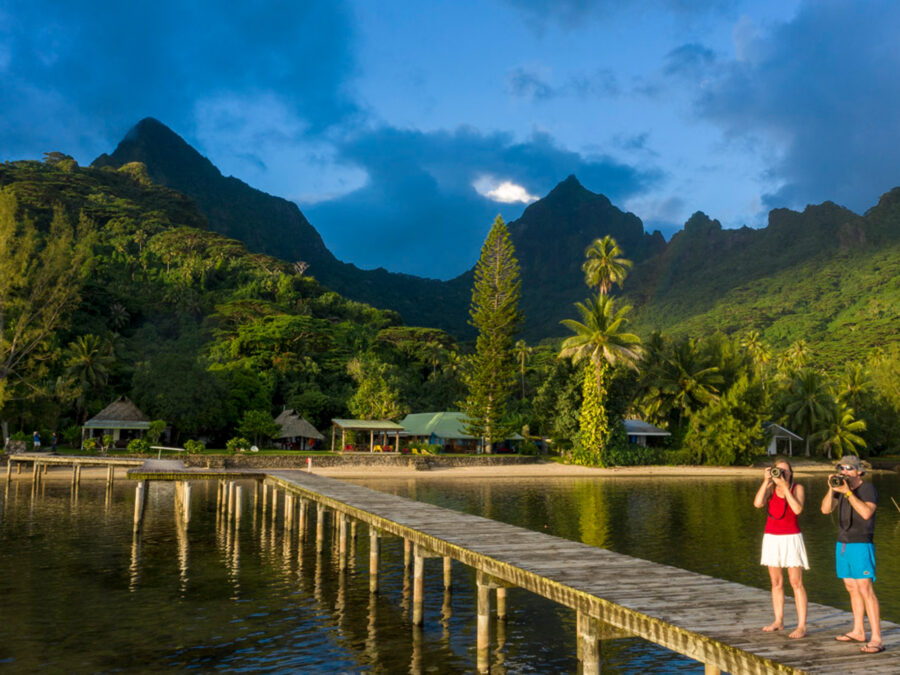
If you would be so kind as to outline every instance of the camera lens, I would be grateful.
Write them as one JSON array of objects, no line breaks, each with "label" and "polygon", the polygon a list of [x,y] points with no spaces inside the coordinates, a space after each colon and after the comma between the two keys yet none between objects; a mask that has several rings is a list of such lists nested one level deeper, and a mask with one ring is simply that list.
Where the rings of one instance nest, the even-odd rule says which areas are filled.
[{"label": "camera lens", "polygon": [[829,485],[832,487],[838,487],[844,484],[845,480],[842,476],[834,475],[829,477]]},{"label": "camera lens", "polygon": [[770,469],[770,473],[771,477],[776,478],[780,477],[782,474],[782,470],[778,467],[777,466]]}]

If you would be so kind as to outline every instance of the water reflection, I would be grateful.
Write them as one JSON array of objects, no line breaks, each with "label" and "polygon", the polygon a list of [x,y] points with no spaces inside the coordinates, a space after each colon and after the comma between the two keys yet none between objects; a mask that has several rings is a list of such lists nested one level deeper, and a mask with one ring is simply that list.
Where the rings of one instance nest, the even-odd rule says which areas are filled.
[{"label": "water reflection", "polygon": [[[475,670],[475,587],[473,571],[458,563],[453,567],[452,594],[436,559],[425,560],[424,627],[411,626],[411,557],[400,538],[378,539],[379,593],[369,593],[369,568],[355,559],[370,552],[372,537],[355,537],[351,522],[342,559],[340,524],[324,512],[305,511],[298,499],[279,519],[275,504],[285,504],[284,495],[242,480],[233,486],[229,510],[227,484],[195,482],[188,522],[179,508],[177,489],[172,484],[150,483],[140,528],[134,528],[135,484],[124,480],[108,488],[104,481],[82,481],[75,501],[68,475],[56,477],[50,476],[12,478],[0,493],[0,567],[9,573],[0,577],[0,659],[16,671],[59,670],[134,671],[151,658],[162,669],[394,672],[398,671],[463,673]],[[380,488],[469,512],[488,510],[499,520],[766,588],[765,571],[757,565],[762,524],[751,504],[756,482],[636,480],[444,483],[427,480],[378,483]],[[516,589],[509,591],[507,621],[492,619],[491,672],[575,671],[574,612]],[[899,515],[889,502],[900,482],[878,477],[882,500],[877,529],[880,598],[885,619],[897,621],[900,603]],[[801,517],[809,551],[816,561],[806,580],[812,599],[837,606],[846,605],[846,595],[834,579],[830,556],[835,529],[829,518],[810,512]],[[636,639],[607,641],[602,647],[606,672],[698,672],[698,664]],[[811,505],[822,492],[814,481],[805,481]]]}]

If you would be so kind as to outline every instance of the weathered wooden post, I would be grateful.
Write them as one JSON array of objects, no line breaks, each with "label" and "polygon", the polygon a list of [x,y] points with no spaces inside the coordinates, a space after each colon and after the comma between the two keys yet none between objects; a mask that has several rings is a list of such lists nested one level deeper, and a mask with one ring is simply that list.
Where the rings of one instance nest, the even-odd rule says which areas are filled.
[{"label": "weathered wooden post", "polygon": [[375,527],[369,526],[369,587],[370,593],[374,594],[378,593],[378,578],[379,568],[380,546],[380,537]]},{"label": "weathered wooden post", "polygon": [[307,518],[308,500],[300,497],[299,506],[298,525],[299,539],[301,542],[305,539],[305,535],[307,524]]},{"label": "weathered wooden post", "polygon": [[316,550],[317,554],[322,552],[324,543],[324,524],[325,508],[323,504],[317,502],[317,512],[316,535]]},{"label": "weathered wooden post", "polygon": [[343,513],[338,514],[338,546],[339,568],[342,572],[346,569],[347,563],[347,541],[348,529],[347,516]]},{"label": "weathered wooden post", "polygon": [[264,481],[261,486],[262,494],[262,501],[261,518],[264,523],[265,521],[265,516],[267,509],[267,500],[268,486]]},{"label": "weathered wooden post", "polygon": [[32,480],[33,484],[37,483],[40,466],[39,462],[35,461],[34,463],[33,461],[33,471]]},{"label": "weathered wooden post", "polygon": [[80,486],[80,480],[82,467],[81,463],[77,465],[76,475],[75,479],[76,489]]},{"label": "weathered wooden post", "polygon": [[277,506],[279,493],[276,487],[273,484],[272,489],[272,493],[271,516],[273,528],[273,534],[277,518]]},{"label": "weathered wooden post", "polygon": [[412,563],[412,541],[408,539],[404,539],[404,569],[408,570]]},{"label": "weathered wooden post", "polygon": [[452,559],[448,556],[443,556],[443,581],[444,589],[448,592],[452,590],[452,577],[451,573],[452,567]]},{"label": "weathered wooden post", "polygon": [[228,481],[227,488],[227,501],[226,510],[228,517],[229,522],[233,519],[234,509],[234,495],[235,481]]},{"label": "weathered wooden post", "polygon": [[498,586],[496,590],[497,610],[497,620],[501,622],[505,622],[507,618],[507,588]]},{"label": "weathered wooden post", "polygon": [[284,529],[286,534],[291,531],[293,523],[293,497],[290,493],[286,493],[284,500],[284,516],[283,521]]},{"label": "weathered wooden post", "polygon": [[578,658],[581,665],[581,674],[586,675],[600,675],[600,658],[599,639],[600,633],[598,621],[578,610],[576,617],[576,624],[578,645],[577,646]]},{"label": "weathered wooden post", "polygon": [[135,504],[133,528],[135,533],[139,532],[141,528],[144,511],[145,500],[147,489],[146,481],[141,480],[137,483],[135,495]]},{"label": "weathered wooden post", "polygon": [[412,622],[414,626],[423,626],[424,602],[424,561],[425,557],[420,547],[416,544],[414,554],[413,591],[413,601]]},{"label": "weathered wooden post", "polygon": [[71,483],[73,487],[75,486],[77,478],[78,469],[78,465],[77,463],[73,463],[72,468],[72,476]]},{"label": "weathered wooden post", "polygon": [[490,638],[490,595],[491,587],[488,577],[479,570],[476,575],[477,593],[477,670],[481,673],[489,672],[490,666],[489,656]]},{"label": "weathered wooden post", "polygon": [[12,460],[8,459],[7,462],[6,478],[7,482],[11,479]]},{"label": "weathered wooden post", "polygon": [[113,486],[114,480],[114,465],[111,464],[107,466],[107,477],[106,484],[108,490]]},{"label": "weathered wooden post", "polygon": [[191,485],[186,481],[183,481],[182,496],[183,521],[186,527],[189,525],[191,513]]},{"label": "weathered wooden post", "polygon": [[242,511],[242,486],[236,484],[235,489],[235,527],[237,530],[240,526]]}]

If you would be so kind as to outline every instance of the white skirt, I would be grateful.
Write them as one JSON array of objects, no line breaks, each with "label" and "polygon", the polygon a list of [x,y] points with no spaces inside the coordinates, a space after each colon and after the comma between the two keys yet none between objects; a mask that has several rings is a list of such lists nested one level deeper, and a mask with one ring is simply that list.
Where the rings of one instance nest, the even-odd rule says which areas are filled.
[{"label": "white skirt", "polygon": [[803,537],[801,533],[782,535],[764,533],[762,547],[761,564],[768,567],[779,567],[783,568],[798,567],[809,568]]}]

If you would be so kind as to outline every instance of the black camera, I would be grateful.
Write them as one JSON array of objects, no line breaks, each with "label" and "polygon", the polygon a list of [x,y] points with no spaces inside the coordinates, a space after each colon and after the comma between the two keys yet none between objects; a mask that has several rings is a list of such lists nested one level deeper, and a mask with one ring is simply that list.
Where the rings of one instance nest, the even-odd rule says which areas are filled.
[{"label": "black camera", "polygon": [[830,487],[834,488],[839,487],[845,484],[846,480],[844,476],[838,475],[831,475],[828,480]]},{"label": "black camera", "polygon": [[776,466],[772,466],[774,467],[771,467],[769,472],[771,477],[773,478],[777,478],[783,475],[783,470]]}]

